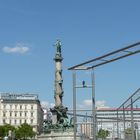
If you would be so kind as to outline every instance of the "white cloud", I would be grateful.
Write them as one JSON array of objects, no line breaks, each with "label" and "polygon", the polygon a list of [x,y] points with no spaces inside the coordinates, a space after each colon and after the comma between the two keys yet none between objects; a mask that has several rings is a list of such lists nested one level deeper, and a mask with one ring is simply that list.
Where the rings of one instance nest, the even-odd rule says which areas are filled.
[{"label": "white cloud", "polygon": [[[77,110],[82,110],[80,109],[88,110],[92,109],[92,100],[90,99],[86,99],[84,100],[83,100],[81,104],[77,104]],[[111,108],[108,106],[107,105],[106,101],[102,100],[100,101],[96,101],[96,107],[97,109],[101,109],[102,107],[102,109],[107,108]],[[50,103],[47,101],[41,101],[41,106],[44,108],[49,109],[54,107],[56,105],[54,103]]]},{"label": "white cloud", "polygon": [[96,101],[96,105],[97,109],[102,108],[110,108],[106,105],[106,101]]},{"label": "white cloud", "polygon": [[13,47],[11,47],[7,46],[3,47],[2,51],[3,49],[3,52],[7,53],[11,53],[24,54],[28,52],[29,50],[29,48],[27,44],[19,43],[18,43]]},{"label": "white cloud", "polygon": [[87,99],[83,101],[83,104],[88,107],[90,107],[92,104],[92,100],[88,99]]},{"label": "white cloud", "polygon": [[56,105],[54,103],[50,103],[50,108],[52,108]]},{"label": "white cloud", "polygon": [[41,101],[41,106],[44,108],[48,109],[54,107],[54,103],[50,103],[46,101]]},{"label": "white cloud", "polygon": [[48,108],[49,104],[49,102],[45,101],[41,101],[41,106],[44,108]]},{"label": "white cloud", "polygon": [[[92,100],[90,99],[85,99],[85,101],[84,99],[82,103],[77,105],[77,108],[80,109],[91,109],[92,105]],[[110,107],[106,105],[106,101],[102,100],[103,101],[96,101],[96,107],[97,109],[104,108],[108,108]]]}]

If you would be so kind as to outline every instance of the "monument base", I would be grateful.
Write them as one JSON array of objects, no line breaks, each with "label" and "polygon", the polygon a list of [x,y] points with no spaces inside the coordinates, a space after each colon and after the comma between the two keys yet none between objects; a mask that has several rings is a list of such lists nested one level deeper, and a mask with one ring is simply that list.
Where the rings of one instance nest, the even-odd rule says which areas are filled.
[{"label": "monument base", "polygon": [[[51,131],[51,133],[49,134],[42,134],[38,136],[38,140],[74,140],[74,132],[57,132]],[[88,139],[83,136],[79,134],[77,134],[76,139],[77,140],[90,140]]]}]

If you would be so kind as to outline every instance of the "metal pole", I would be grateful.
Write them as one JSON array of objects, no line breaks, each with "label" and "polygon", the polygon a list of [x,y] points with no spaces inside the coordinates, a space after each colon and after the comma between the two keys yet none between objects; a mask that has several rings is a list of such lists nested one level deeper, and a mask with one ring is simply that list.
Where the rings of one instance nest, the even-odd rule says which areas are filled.
[{"label": "metal pole", "polygon": [[76,116],[76,73],[77,72],[73,71],[73,116],[74,130],[74,140],[76,140],[76,134],[77,128],[76,121],[77,123]]},{"label": "metal pole", "polygon": [[125,109],[123,104],[123,120],[124,126],[123,124],[124,130],[124,140],[125,138]]},{"label": "metal pole", "polygon": [[85,119],[86,123],[86,137],[88,135],[87,124],[87,111],[86,113],[86,121]]},{"label": "metal pole", "polygon": [[81,130],[80,128],[81,131],[81,135],[83,133],[82,124],[80,124]]},{"label": "metal pole", "polygon": [[117,138],[119,138],[119,125],[118,112],[118,108],[117,110]]},{"label": "metal pole", "polygon": [[132,140],[135,140],[134,131],[134,123],[133,110],[133,99],[131,97],[131,123],[132,135]]},{"label": "metal pole", "polygon": [[94,70],[93,68],[91,72],[92,86],[92,109],[93,123],[93,140],[96,140],[96,114],[95,101],[95,79]]}]

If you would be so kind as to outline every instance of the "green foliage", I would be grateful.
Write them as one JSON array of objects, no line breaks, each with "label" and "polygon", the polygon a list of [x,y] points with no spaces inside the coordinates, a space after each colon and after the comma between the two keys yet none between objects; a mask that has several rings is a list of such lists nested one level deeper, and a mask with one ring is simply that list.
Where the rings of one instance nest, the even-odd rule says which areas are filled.
[{"label": "green foliage", "polygon": [[98,133],[98,138],[106,139],[106,137],[108,137],[110,133],[108,130],[100,129]]},{"label": "green foliage", "polygon": [[29,138],[31,138],[35,136],[36,134],[33,130],[31,126],[25,123],[23,124],[17,128],[16,128],[13,126],[9,124],[3,125],[5,126],[0,126],[0,136],[1,138],[7,135],[8,135],[9,130],[12,130],[10,131],[15,132],[15,135],[17,139],[21,139],[26,140]]},{"label": "green foliage", "polygon": [[23,124],[16,129],[16,138],[19,139],[28,140],[26,139],[31,138],[35,136],[35,132],[33,131],[31,126],[25,123]]},{"label": "green foliage", "polygon": [[132,134],[132,128],[127,128],[125,131],[126,134]]},{"label": "green foliage", "polygon": [[3,136],[8,135],[9,130],[14,131],[15,129],[15,127],[9,124],[5,124],[4,126],[0,126],[0,137],[5,137]]},{"label": "green foliage", "polygon": [[4,135],[4,130],[3,126],[0,126],[0,137],[3,137]]}]

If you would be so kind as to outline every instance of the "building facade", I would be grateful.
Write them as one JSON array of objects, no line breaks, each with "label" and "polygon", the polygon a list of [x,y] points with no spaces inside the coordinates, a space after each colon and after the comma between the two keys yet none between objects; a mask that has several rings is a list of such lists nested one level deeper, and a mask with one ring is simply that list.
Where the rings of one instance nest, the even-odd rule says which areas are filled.
[{"label": "building facade", "polygon": [[[107,130],[109,131],[109,135],[108,138],[114,140],[116,138],[124,139],[122,138],[126,137],[125,134],[125,133],[127,129],[131,128],[132,120],[133,118],[134,127],[135,134],[137,138],[139,137],[140,139],[140,108],[133,108],[133,117],[132,116],[132,112],[131,108],[121,109],[117,110],[116,108],[105,108],[103,109],[97,109],[96,116],[96,124],[97,132],[101,129]],[[81,125],[80,129],[81,133],[86,135],[90,137],[92,137],[93,125],[91,115],[87,116],[85,114],[84,118],[85,118]]]},{"label": "building facade", "polygon": [[[103,129],[108,130],[110,132],[110,136],[109,137],[113,139],[118,137],[123,139],[125,136],[125,131],[129,128],[131,128],[132,122],[133,120],[134,130],[134,131],[139,132],[140,130],[140,108],[136,108],[130,109],[132,108],[127,108],[123,109],[123,108],[118,110],[115,108],[108,108],[106,109],[98,109],[97,112],[97,122],[98,130],[102,128]],[[117,120],[118,118],[118,122]]]},{"label": "building facade", "polygon": [[43,111],[41,107],[40,102],[37,95],[35,94],[17,94],[5,93],[1,93],[0,96],[0,125],[8,124],[12,125],[16,127],[24,123],[27,123],[32,126],[34,131],[38,133],[39,133],[42,131],[43,117]]}]

